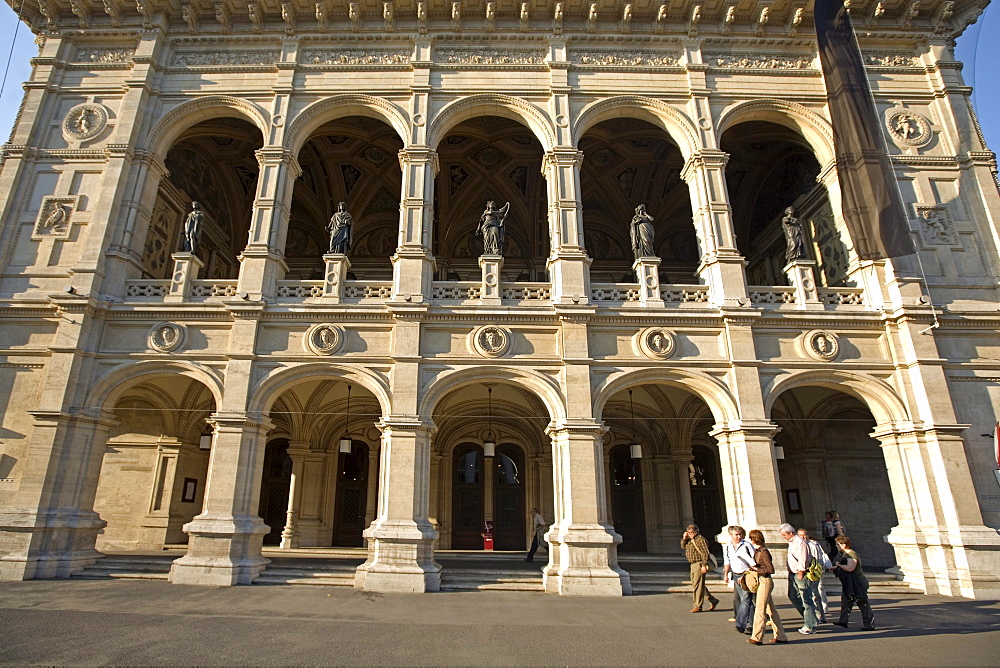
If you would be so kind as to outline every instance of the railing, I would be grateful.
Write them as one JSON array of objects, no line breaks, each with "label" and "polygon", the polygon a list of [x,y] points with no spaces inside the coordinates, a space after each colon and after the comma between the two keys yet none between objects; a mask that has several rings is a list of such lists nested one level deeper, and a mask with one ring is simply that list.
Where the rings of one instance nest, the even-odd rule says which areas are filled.
[{"label": "railing", "polygon": [[639,301],[640,293],[640,286],[636,283],[616,283],[612,284],[592,284],[591,289],[591,300],[595,302],[635,302]]},{"label": "railing", "polygon": [[306,299],[316,297],[321,297],[323,294],[324,281],[289,280],[289,281],[277,281],[276,297],[280,300],[285,300]]},{"label": "railing", "polygon": [[237,280],[196,280],[192,281],[191,292],[191,297],[197,299],[222,299],[235,297],[238,292],[238,284]]},{"label": "railing", "polygon": [[161,299],[169,293],[170,280],[162,280],[134,279],[126,281],[125,300],[130,301],[147,301],[150,299]]},{"label": "railing", "polygon": [[824,304],[836,307],[839,306],[851,306],[864,307],[864,289],[848,287],[826,288],[821,287],[817,290],[820,301]]},{"label": "railing", "polygon": [[669,285],[661,288],[661,298],[667,303],[676,303],[683,304],[687,303],[698,304],[709,304],[709,290],[708,286],[700,285]]},{"label": "railing", "polygon": [[795,305],[797,301],[794,287],[778,286],[748,286],[749,297],[753,306],[760,308],[766,308],[770,306]]},{"label": "railing", "polygon": [[[709,287],[704,285],[665,285],[660,288],[660,297],[666,304],[689,305],[709,305]],[[591,301],[597,303],[627,303],[640,301],[640,285],[633,283],[615,283],[613,284],[592,284],[591,291]]]},{"label": "railing", "polygon": [[392,281],[344,281],[344,290],[343,295],[346,300],[370,301],[385,301],[390,299],[392,295]]},{"label": "railing", "polygon": [[[434,281],[431,290],[431,301],[476,301],[482,298],[482,283],[473,281]],[[547,283],[534,283],[520,282],[500,286],[501,300],[523,303],[538,303],[551,301],[551,285]]]}]

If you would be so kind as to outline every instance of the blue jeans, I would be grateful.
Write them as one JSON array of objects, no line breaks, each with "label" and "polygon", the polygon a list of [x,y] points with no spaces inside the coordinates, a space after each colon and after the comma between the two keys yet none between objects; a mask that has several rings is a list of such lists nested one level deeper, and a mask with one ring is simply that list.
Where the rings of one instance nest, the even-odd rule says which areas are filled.
[{"label": "blue jeans", "polygon": [[751,626],[754,610],[755,594],[744,590],[737,581],[739,576],[733,575],[734,587],[734,610],[735,624],[736,628],[742,630],[747,629]]},{"label": "blue jeans", "polygon": [[794,606],[803,616],[805,628],[815,629],[818,625],[818,617],[815,604],[815,600],[818,583],[811,581],[806,577],[799,579],[795,573],[789,573],[788,592],[788,597]]}]

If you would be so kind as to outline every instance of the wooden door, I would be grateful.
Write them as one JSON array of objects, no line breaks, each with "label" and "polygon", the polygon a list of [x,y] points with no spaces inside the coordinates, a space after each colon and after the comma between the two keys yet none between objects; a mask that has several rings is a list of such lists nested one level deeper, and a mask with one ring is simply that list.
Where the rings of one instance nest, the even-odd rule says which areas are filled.
[{"label": "wooden door", "polygon": [[[725,520],[722,510],[723,506],[723,495],[720,483],[721,467],[713,450],[705,446],[692,446],[693,460],[689,466],[690,490],[694,523],[698,525],[701,534],[710,537],[721,533]],[[709,544],[714,547],[715,541],[709,539]]]},{"label": "wooden door", "polygon": [[467,549],[471,550],[482,549],[483,545],[482,533],[484,529],[484,507],[483,450],[476,444],[463,444],[456,449],[453,461],[452,549]]},{"label": "wooden door", "polygon": [[269,545],[280,544],[281,533],[286,523],[292,466],[291,459],[287,452],[289,442],[285,439],[279,439],[266,444],[259,508],[259,515],[270,528],[269,533],[264,536],[263,543]]},{"label": "wooden door", "polygon": [[646,552],[646,537],[640,459],[632,459],[629,445],[619,445],[612,449],[610,454],[612,511],[615,531],[622,536],[623,541],[618,550],[624,552]]},{"label": "wooden door", "polygon": [[365,523],[369,469],[369,449],[366,443],[354,440],[351,453],[340,453],[339,460],[335,512],[335,525],[333,537],[333,546],[346,547],[359,547],[364,546],[363,534]]},{"label": "wooden door", "polygon": [[501,445],[496,450],[493,469],[494,478],[494,549],[512,551],[524,550],[526,537],[524,499],[524,455],[519,447],[512,445]]}]

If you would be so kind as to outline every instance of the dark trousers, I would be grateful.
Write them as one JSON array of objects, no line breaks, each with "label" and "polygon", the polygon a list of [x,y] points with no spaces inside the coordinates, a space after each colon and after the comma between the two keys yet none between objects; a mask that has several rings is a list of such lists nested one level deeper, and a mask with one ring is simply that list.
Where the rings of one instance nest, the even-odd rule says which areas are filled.
[{"label": "dark trousers", "polygon": [[857,604],[862,616],[863,627],[867,629],[873,628],[874,619],[874,615],[867,597],[861,597],[846,595],[842,595],[841,600],[841,609],[838,622],[843,625],[847,624],[853,605]]},{"label": "dark trousers", "polygon": [[745,630],[749,628],[752,622],[755,604],[755,594],[744,590],[740,585],[738,581],[738,576],[734,576],[734,597],[733,601],[735,622],[736,629]]},{"label": "dark trousers", "polygon": [[533,557],[539,546],[537,532],[532,541],[531,547],[525,560],[529,562],[533,562]]},{"label": "dark trousers", "polygon": [[827,547],[827,554],[830,558],[833,562],[839,551],[836,541],[836,535],[831,537],[826,537]]}]

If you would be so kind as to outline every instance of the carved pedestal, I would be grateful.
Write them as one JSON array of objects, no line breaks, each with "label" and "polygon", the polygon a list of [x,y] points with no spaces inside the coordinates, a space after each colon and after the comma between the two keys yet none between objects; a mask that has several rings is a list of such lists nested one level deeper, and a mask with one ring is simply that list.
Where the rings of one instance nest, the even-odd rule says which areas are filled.
[{"label": "carved pedestal", "polygon": [[501,303],[501,296],[500,275],[503,265],[503,257],[499,255],[484,255],[480,256],[479,261],[482,271],[482,278],[481,301],[482,305],[492,305],[499,306]]},{"label": "carved pedestal", "polygon": [[351,264],[347,256],[342,254],[330,253],[323,256],[325,263],[325,267],[323,291],[323,299],[337,304],[343,298],[344,283],[347,273],[350,268]]},{"label": "carved pedestal", "polygon": [[784,271],[790,283],[795,289],[797,308],[808,310],[822,310],[822,305],[819,300],[815,278],[816,261],[811,260],[795,260],[784,266]]},{"label": "carved pedestal", "polygon": [[174,265],[168,293],[163,301],[170,302],[181,302],[190,296],[192,282],[197,280],[200,270],[204,267],[204,263],[195,254],[188,252],[181,252],[172,254]]},{"label": "carved pedestal", "polygon": [[636,275],[639,285],[639,303],[643,306],[654,306],[662,307],[664,303],[660,292],[659,275],[660,257],[649,256],[639,258],[633,263],[632,268]]}]

